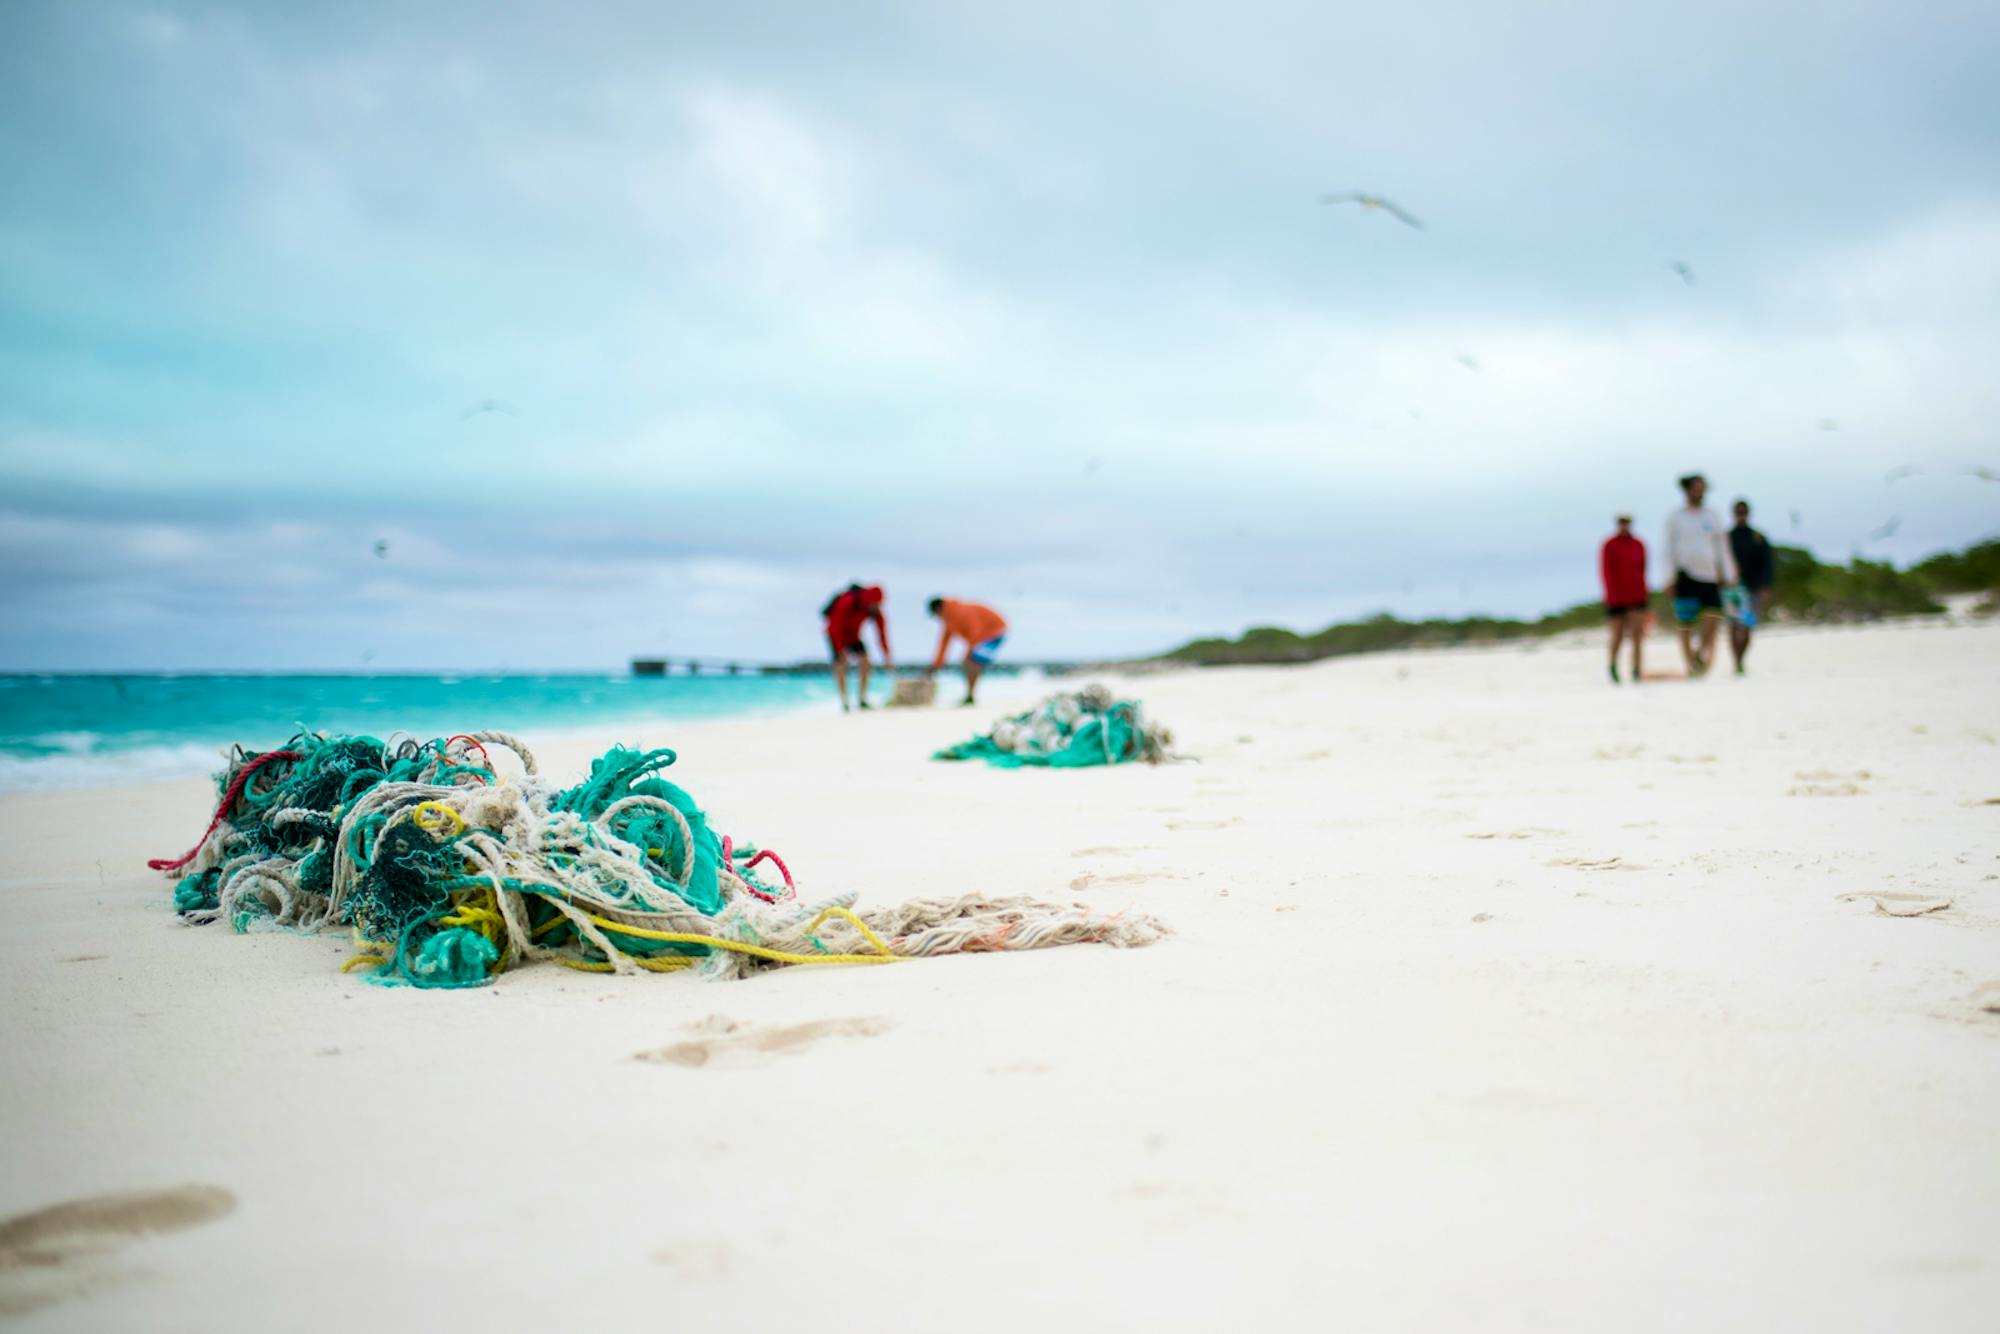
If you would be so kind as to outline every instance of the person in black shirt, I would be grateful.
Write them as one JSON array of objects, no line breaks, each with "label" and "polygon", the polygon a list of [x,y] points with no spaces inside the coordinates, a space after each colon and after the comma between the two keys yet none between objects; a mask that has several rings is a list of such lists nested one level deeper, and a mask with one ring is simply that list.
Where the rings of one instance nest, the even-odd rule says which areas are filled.
[{"label": "person in black shirt", "polygon": [[1749,525],[1750,506],[1747,500],[1738,498],[1733,507],[1734,524],[1728,535],[1732,554],[1736,563],[1743,592],[1743,601],[1731,621],[1730,636],[1735,672],[1740,675],[1745,671],[1745,661],[1755,626],[1767,612],[1774,582],[1774,559],[1771,546],[1766,536]]}]

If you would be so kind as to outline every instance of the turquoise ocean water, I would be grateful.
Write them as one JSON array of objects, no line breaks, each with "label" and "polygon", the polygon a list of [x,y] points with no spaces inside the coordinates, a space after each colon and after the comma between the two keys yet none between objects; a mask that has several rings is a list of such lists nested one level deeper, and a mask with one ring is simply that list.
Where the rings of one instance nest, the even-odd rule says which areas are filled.
[{"label": "turquoise ocean water", "polygon": [[786,676],[470,675],[0,675],[0,792],[96,786],[211,773],[220,767],[222,751],[237,741],[253,749],[272,748],[303,728],[378,735],[401,731],[426,737],[491,728],[513,732],[532,744],[536,735],[557,730],[646,725],[648,740],[664,740],[657,723],[837,707],[831,677]]}]

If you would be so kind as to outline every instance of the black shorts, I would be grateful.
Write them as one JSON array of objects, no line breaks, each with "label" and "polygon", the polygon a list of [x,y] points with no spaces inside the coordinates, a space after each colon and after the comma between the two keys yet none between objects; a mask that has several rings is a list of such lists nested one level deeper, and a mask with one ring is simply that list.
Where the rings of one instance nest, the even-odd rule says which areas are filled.
[{"label": "black shorts", "polygon": [[1722,604],[1721,591],[1718,583],[1694,579],[1683,571],[1677,571],[1674,589],[1674,608],[1677,621],[1683,625],[1693,625],[1706,612],[1720,613]]},{"label": "black shorts", "polygon": [[829,639],[831,655],[834,660],[839,660],[849,655],[858,656],[865,659],[867,655],[866,648],[860,639],[856,638],[851,642],[843,646]]},{"label": "black shorts", "polygon": [[1649,603],[1643,601],[1633,603],[1613,604],[1607,603],[1605,609],[1607,618],[1615,619],[1631,613],[1640,613],[1646,611]]}]

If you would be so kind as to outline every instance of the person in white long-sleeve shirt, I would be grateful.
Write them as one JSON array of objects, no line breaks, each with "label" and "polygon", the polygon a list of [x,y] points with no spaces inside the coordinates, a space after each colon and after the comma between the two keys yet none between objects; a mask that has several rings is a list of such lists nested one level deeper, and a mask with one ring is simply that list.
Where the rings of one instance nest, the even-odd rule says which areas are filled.
[{"label": "person in white long-sleeve shirt", "polygon": [[1713,662],[1722,615],[1723,591],[1740,581],[1725,527],[1719,517],[1703,505],[1707,481],[1698,473],[1678,479],[1687,502],[1668,515],[1664,551],[1673,575],[1673,602],[1682,648],[1691,677],[1704,674]]}]

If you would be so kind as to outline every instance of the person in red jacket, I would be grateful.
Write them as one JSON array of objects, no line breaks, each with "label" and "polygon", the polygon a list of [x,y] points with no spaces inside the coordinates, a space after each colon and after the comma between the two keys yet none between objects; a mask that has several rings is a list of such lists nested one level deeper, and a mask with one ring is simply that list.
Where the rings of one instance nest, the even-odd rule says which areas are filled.
[{"label": "person in red jacket", "polygon": [[884,593],[880,586],[864,586],[854,583],[830,600],[822,610],[838,690],[843,711],[848,711],[847,675],[850,659],[859,659],[858,699],[861,709],[871,708],[867,698],[871,665],[862,635],[865,627],[872,621],[883,656],[885,670],[893,675],[894,667],[883,611]]},{"label": "person in red jacket", "polygon": [[1636,685],[1642,678],[1642,648],[1649,594],[1646,581],[1646,550],[1642,541],[1631,532],[1632,516],[1622,513],[1616,517],[1617,531],[1603,543],[1600,554],[1600,570],[1610,631],[1609,673],[1612,683],[1619,683],[1618,655],[1622,643],[1629,637],[1632,648],[1631,680]]}]

